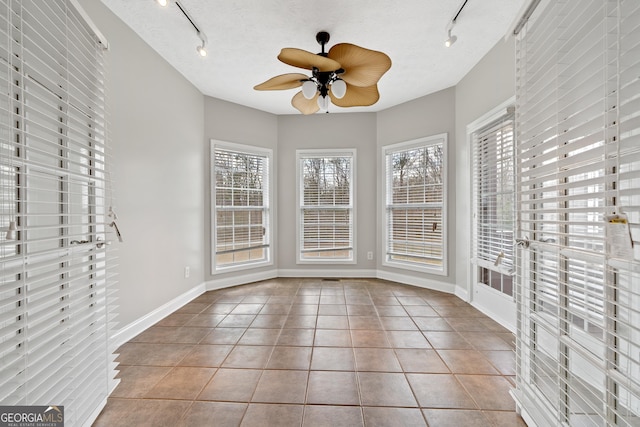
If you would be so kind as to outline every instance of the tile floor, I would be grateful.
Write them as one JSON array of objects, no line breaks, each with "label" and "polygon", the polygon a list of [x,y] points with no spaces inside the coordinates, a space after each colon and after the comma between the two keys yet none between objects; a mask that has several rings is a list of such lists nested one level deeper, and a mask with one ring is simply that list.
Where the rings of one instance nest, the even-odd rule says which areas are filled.
[{"label": "tile floor", "polygon": [[525,426],[509,394],[514,382],[513,334],[455,296],[379,280],[274,279],[267,281],[205,293],[120,347],[118,361],[121,381],[93,426],[467,426]]}]

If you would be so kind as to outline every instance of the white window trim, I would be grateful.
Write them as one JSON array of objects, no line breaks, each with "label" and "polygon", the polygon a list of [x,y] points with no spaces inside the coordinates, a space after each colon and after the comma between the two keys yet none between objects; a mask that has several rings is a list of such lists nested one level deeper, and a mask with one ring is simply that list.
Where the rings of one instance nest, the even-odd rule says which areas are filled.
[{"label": "white window trim", "polygon": [[[210,139],[210,193],[211,197],[210,204],[210,218],[211,230],[210,234],[211,264],[211,274],[214,275],[224,274],[232,272],[243,271],[274,265],[274,252],[275,248],[274,241],[275,231],[274,227],[275,219],[274,209],[275,201],[274,195],[275,191],[273,156],[273,150],[267,148],[218,140]],[[232,151],[242,152],[242,153],[266,156],[268,160],[268,196],[269,204],[267,207],[267,214],[268,218],[267,231],[269,238],[267,256],[265,260],[220,267],[216,266],[216,208],[215,204],[216,198],[216,184],[214,168],[215,162],[215,151],[217,148]]]},{"label": "white window trim", "polygon": [[[470,166],[469,179],[469,198],[470,214],[468,226],[468,235],[473,236],[477,214],[477,207],[475,204],[474,181],[474,172],[472,169],[474,153],[474,134],[481,129],[505,115],[507,108],[515,106],[515,95],[508,99],[466,126],[466,136],[469,149],[468,158],[468,165]],[[475,257],[473,245],[469,245],[469,260],[467,274],[470,282],[469,285],[470,292],[473,296],[474,288],[478,285],[477,274],[478,261]],[[505,295],[509,300],[515,300],[515,291],[514,296],[510,297]],[[514,274],[514,272],[509,271],[505,271],[504,274]],[[514,236],[516,231],[514,228]]]},{"label": "white window trim", "polygon": [[[382,260],[381,264],[386,267],[390,267],[442,276],[448,276],[448,211],[447,207],[448,203],[448,176],[449,172],[448,151],[448,133],[443,133],[383,146],[381,150],[381,185],[382,193],[381,214],[383,231],[381,238],[380,254],[382,254]],[[437,268],[418,265],[414,263],[395,261],[388,260],[387,254],[388,240],[387,223],[388,225],[387,210],[387,198],[389,191],[387,180],[387,168],[386,155],[390,152],[438,144],[441,143],[443,148],[443,163],[445,167],[443,178],[442,223],[443,232],[442,230],[443,240],[442,245],[443,253],[442,268]]]},{"label": "white window trim", "polygon": [[[357,215],[356,210],[357,202],[356,184],[357,170],[357,151],[354,147],[353,149],[302,149],[296,150],[296,264],[312,264],[316,265],[329,264],[357,264],[357,244],[356,221]],[[300,196],[301,190],[300,180],[301,176],[300,161],[304,155],[321,156],[343,156],[347,155],[352,157],[351,201],[352,221],[352,255],[351,259],[322,259],[314,260],[301,258],[301,249],[300,245],[301,239],[301,205]]]}]

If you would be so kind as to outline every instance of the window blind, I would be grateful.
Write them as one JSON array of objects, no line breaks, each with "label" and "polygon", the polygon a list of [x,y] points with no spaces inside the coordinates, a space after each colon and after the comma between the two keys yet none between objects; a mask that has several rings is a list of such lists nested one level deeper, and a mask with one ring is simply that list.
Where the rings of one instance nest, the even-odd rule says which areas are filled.
[{"label": "window blind", "polygon": [[[64,405],[67,425],[79,425],[91,421],[103,405],[114,382],[115,366],[109,339],[116,308],[113,292],[114,279],[107,243],[113,231],[107,224],[107,191],[103,53],[105,46],[73,1],[42,2],[0,0],[0,86],[4,88],[0,101],[0,176],[2,196],[0,215],[0,341],[0,401],[7,405]],[[6,231],[14,223],[17,227],[15,238],[8,238]]]},{"label": "window blind", "polygon": [[269,186],[270,154],[265,151],[257,151],[251,147],[226,148],[219,145],[213,145],[213,174],[215,182],[213,190],[214,210],[214,236],[215,248],[214,269],[224,269],[230,267],[261,263],[269,260],[270,237],[269,224]]},{"label": "window blind", "polygon": [[478,281],[508,295],[513,295],[512,277],[514,270],[514,251],[515,203],[514,134],[514,112],[509,112],[499,119],[473,133],[472,161],[473,175],[474,224],[472,244],[474,262],[478,269]]},{"label": "window blind", "polygon": [[336,153],[298,151],[299,191],[299,240],[298,245],[299,261],[311,262],[316,261],[352,261],[354,257],[353,236],[354,232],[353,207],[353,197],[354,189],[353,176],[355,151],[350,150]]},{"label": "window blind", "polygon": [[446,265],[444,209],[445,181],[445,155],[446,135],[438,136],[399,144],[383,148],[385,163],[385,198],[386,238],[385,247],[387,263],[424,268],[438,272],[445,272]]},{"label": "window blind", "polygon": [[[517,137],[519,234],[531,241],[520,250],[517,272],[517,295],[518,315],[516,400],[537,425],[631,426],[640,423],[640,303],[640,248],[637,242],[640,237],[640,103],[640,3],[632,0],[564,0],[541,3],[517,39]],[[616,238],[610,217],[624,215],[619,221],[626,230]],[[633,240],[634,247],[626,253],[617,246],[630,246]]]}]

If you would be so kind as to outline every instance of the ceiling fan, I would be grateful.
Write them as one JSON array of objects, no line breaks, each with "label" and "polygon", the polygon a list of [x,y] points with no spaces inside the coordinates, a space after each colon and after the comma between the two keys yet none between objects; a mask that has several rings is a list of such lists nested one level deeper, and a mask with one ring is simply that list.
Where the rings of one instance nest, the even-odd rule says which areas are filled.
[{"label": "ceiling fan", "polygon": [[278,56],[279,60],[291,66],[311,70],[311,76],[299,73],[289,73],[276,76],[254,87],[255,90],[283,90],[301,87],[301,91],[292,98],[291,104],[302,113],[306,115],[315,113],[320,110],[328,112],[329,98],[333,104],[341,107],[370,106],[377,102],[379,98],[377,83],[384,73],[391,68],[391,60],[387,55],[381,52],[367,49],[353,44],[341,43],[333,46],[329,51],[325,53],[325,45],[329,40],[330,36],[328,32],[322,31],[317,33],[316,38],[323,50],[316,54],[297,48],[283,48]]}]

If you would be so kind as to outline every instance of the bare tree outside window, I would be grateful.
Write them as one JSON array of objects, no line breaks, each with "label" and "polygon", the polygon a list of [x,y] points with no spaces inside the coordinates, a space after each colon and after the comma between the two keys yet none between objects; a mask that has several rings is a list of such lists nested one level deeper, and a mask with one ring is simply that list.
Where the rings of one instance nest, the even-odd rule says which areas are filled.
[{"label": "bare tree outside window", "polygon": [[387,183],[387,204],[386,208],[387,226],[387,261],[409,264],[439,269],[443,267],[444,254],[443,229],[444,152],[442,143],[429,143],[422,146],[418,145],[407,149],[388,149],[386,153]]}]

